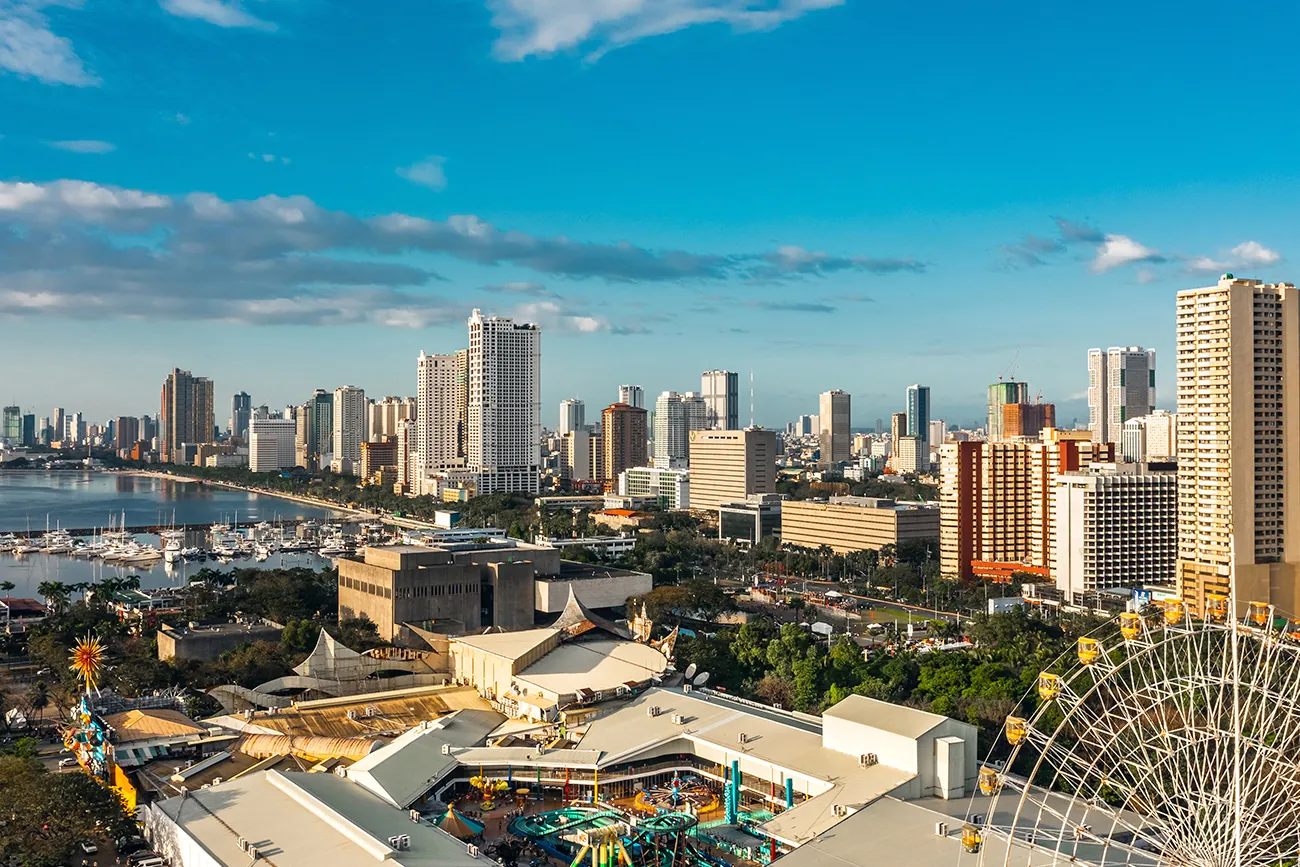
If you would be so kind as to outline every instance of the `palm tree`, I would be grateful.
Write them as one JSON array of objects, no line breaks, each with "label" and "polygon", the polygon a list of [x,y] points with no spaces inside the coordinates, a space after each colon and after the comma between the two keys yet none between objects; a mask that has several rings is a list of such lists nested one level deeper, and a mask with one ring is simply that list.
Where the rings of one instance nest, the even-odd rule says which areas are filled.
[{"label": "palm tree", "polygon": [[44,681],[36,681],[30,689],[27,698],[30,713],[39,715],[39,720],[43,721],[44,710],[50,705],[51,699],[48,687]]},{"label": "palm tree", "polygon": [[0,581],[0,590],[4,590],[6,601],[10,598],[11,591],[16,588],[16,583],[6,580],[4,581]]},{"label": "palm tree", "polygon": [[62,613],[67,606],[70,598],[70,589],[68,585],[57,581],[46,581],[38,584],[38,591],[46,601],[47,606],[56,613]]}]

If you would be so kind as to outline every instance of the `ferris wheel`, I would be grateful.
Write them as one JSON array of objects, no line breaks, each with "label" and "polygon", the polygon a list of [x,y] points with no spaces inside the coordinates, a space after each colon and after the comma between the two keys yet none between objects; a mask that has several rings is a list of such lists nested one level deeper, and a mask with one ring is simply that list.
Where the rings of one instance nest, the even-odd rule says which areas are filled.
[{"label": "ferris wheel", "polygon": [[1003,865],[1085,864],[1154,867],[1250,867],[1295,863],[1300,849],[1300,632],[1265,603],[1250,603],[1242,620],[1232,618],[1228,599],[1211,598],[1204,618],[1192,618],[1184,602],[1171,602],[1142,614],[1128,613],[1077,643],[1077,661],[1063,674],[1043,673],[1037,683],[1037,707],[1029,714],[1008,717],[1003,733],[1013,750],[1003,767],[982,767],[969,819],[962,831],[962,864]]}]

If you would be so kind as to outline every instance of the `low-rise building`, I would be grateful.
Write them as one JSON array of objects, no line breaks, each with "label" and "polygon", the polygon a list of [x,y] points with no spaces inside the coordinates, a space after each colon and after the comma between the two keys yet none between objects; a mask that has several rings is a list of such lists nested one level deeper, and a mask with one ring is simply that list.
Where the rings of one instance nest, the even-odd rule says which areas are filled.
[{"label": "low-rise building", "polygon": [[887,545],[897,546],[900,542],[916,540],[938,540],[940,525],[940,511],[937,506],[915,503],[900,503],[893,499],[858,497],[832,497],[828,502],[806,501],[786,501],[781,506],[781,537],[784,544],[814,549],[825,545],[840,554],[869,549],[878,550]]},{"label": "low-rise building", "polygon": [[722,504],[719,508],[719,539],[753,545],[770,536],[781,537],[782,501],[780,495],[772,494],[753,495],[742,502]]},{"label": "low-rise building", "polygon": [[540,615],[552,614],[564,610],[571,591],[582,604],[592,608],[622,608],[629,598],[649,593],[653,588],[653,577],[646,573],[601,565],[562,561],[559,574],[537,577],[535,583],[535,609]]},{"label": "low-rise building", "polygon": [[619,495],[646,498],[658,503],[660,507],[670,510],[682,510],[690,508],[690,471],[682,468],[637,467],[624,470],[619,476],[617,488]]},{"label": "low-rise building", "polygon": [[533,543],[541,547],[558,549],[579,548],[589,550],[605,558],[615,558],[634,550],[637,538],[630,536],[597,536],[567,537],[549,537],[537,536]]},{"label": "low-rise building", "polygon": [[251,622],[247,623],[188,624],[179,626],[164,624],[157,631],[158,656],[160,660],[178,659],[183,660],[213,660],[242,644],[260,641],[279,642],[283,631],[282,627]]}]

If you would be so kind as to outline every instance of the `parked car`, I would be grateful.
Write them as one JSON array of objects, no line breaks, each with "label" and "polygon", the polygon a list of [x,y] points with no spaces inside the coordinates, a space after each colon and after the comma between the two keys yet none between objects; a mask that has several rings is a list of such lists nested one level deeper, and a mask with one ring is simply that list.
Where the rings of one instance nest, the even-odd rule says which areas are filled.
[{"label": "parked car", "polygon": [[64,758],[59,761],[58,766],[61,769],[77,766],[78,762],[76,758],[68,757],[69,758]]},{"label": "parked car", "polygon": [[162,859],[160,854],[152,850],[136,851],[126,858],[126,864],[130,867],[137,867],[143,862],[147,862],[156,860],[160,862]]},{"label": "parked car", "polygon": [[147,848],[147,842],[141,835],[130,835],[132,836],[122,837],[115,840],[115,845],[119,856],[125,855]]},{"label": "parked car", "polygon": [[92,855],[98,853],[98,848],[96,844],[90,841],[83,841],[80,845],[81,850],[88,855]]}]

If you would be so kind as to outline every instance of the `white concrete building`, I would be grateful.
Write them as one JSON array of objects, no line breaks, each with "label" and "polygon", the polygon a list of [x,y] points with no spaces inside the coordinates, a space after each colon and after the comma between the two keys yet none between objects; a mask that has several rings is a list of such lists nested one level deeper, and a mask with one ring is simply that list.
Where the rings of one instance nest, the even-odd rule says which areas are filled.
[{"label": "white concrete building", "polygon": [[250,418],[247,423],[248,439],[248,464],[250,471],[257,473],[273,472],[296,466],[295,446],[297,425],[294,418]]},{"label": "white concrete building", "polygon": [[905,435],[900,437],[895,453],[894,470],[901,474],[917,474],[928,473],[930,468],[929,448],[924,440],[917,436]]},{"label": "white concrete building", "polygon": [[336,472],[354,474],[359,470],[361,459],[361,443],[367,441],[366,418],[367,405],[364,390],[353,386],[343,386],[335,390],[333,399],[332,466]]},{"label": "white concrete building", "polygon": [[1089,427],[1094,442],[1120,443],[1124,423],[1130,419],[1147,415],[1155,410],[1156,396],[1155,374],[1156,368],[1155,351],[1136,346],[1088,350],[1089,387]]},{"label": "white concrete building", "polygon": [[536,494],[539,490],[541,420],[540,387],[540,326],[528,323],[516,323],[508,318],[486,317],[476,308],[469,319],[468,390],[466,452],[468,468],[476,475],[477,493],[516,492]]},{"label": "white concrete building", "polygon": [[402,398],[388,395],[381,400],[370,403],[368,407],[368,420],[367,427],[369,440],[382,442],[388,437],[397,435],[399,424],[403,420],[416,418],[416,398]]},{"label": "white concrete building", "polygon": [[819,401],[820,447],[820,461],[823,467],[850,460],[851,442],[851,398],[849,394],[839,390],[821,393]]},{"label": "white concrete building", "polygon": [[571,432],[585,427],[585,405],[583,401],[578,399],[566,399],[561,401],[558,428],[558,434],[562,437]]},{"label": "white concrete building", "polygon": [[1055,530],[1050,562],[1051,576],[1067,602],[1074,603],[1080,596],[1106,588],[1175,583],[1178,551],[1178,475],[1171,471],[1152,472],[1145,463],[1098,464],[1088,471],[1063,473],[1054,480]]},{"label": "white concrete building", "polygon": [[654,466],[661,468],[680,468],[686,466],[689,452],[689,442],[685,411],[681,396],[676,391],[664,391],[656,400],[653,430],[654,451],[653,456]]},{"label": "white concrete building", "polygon": [[641,385],[619,385],[619,403],[624,403],[637,408],[644,408],[644,393]]},{"label": "white concrete building", "polygon": [[720,370],[710,370],[702,373],[700,394],[706,408],[706,427],[692,429],[739,429],[739,389],[738,374],[732,371]]},{"label": "white concrete building", "polygon": [[462,460],[459,456],[459,422],[457,402],[457,379],[460,361],[456,354],[432,355],[422,352],[417,361],[417,411],[415,421],[415,487],[418,494],[432,493],[426,489],[428,474],[462,466]]},{"label": "white concrete building", "polygon": [[654,497],[662,508],[672,510],[684,510],[690,508],[689,486],[689,470],[680,468],[638,467],[623,471],[618,477],[618,495],[630,497]]}]

